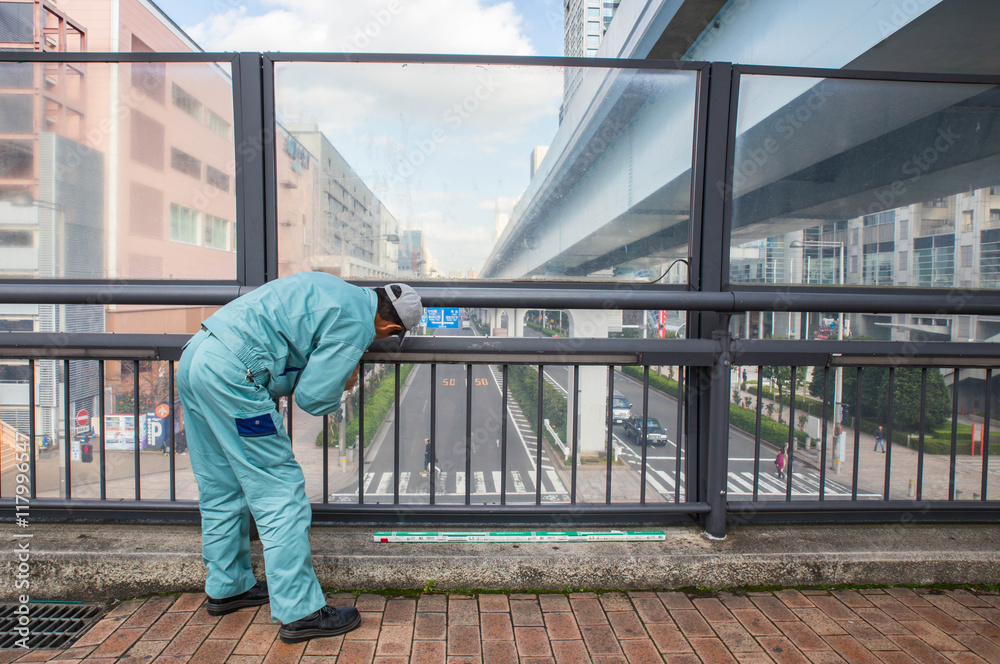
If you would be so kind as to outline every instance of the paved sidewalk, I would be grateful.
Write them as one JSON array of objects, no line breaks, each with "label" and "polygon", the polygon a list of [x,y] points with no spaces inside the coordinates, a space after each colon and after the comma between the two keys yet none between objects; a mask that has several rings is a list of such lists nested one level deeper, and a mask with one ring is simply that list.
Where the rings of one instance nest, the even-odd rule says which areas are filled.
[{"label": "paved sidewalk", "polygon": [[651,662],[724,664],[791,663],[946,663],[977,664],[1000,661],[1000,594],[979,591],[888,588],[853,590],[787,590],[696,595],[677,592],[446,595],[438,594],[390,598],[372,594],[328,594],[337,605],[354,604],[363,614],[362,626],[346,635],[291,645],[281,644],[267,607],[244,609],[219,619],[206,614],[203,593],[123,601],[67,650],[0,651],[0,663],[16,661],[82,662],[229,663],[323,664],[472,663],[640,663]]}]

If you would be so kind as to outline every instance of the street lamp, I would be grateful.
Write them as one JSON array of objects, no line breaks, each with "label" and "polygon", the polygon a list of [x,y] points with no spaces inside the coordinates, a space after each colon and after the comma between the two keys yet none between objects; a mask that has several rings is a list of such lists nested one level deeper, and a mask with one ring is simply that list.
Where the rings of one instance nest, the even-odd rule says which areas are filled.
[{"label": "street lamp", "polygon": [[[839,285],[843,286],[845,282],[845,259],[844,255],[846,247],[844,241],[794,240],[789,244],[789,248],[837,248],[839,252],[840,263],[839,278]],[[835,405],[834,420],[835,424],[840,424],[842,415],[842,367],[837,366],[835,376]],[[840,436],[835,436],[834,463],[835,472],[839,474],[840,470],[841,456],[844,451],[841,444]],[[843,340],[844,320],[844,314],[840,311],[838,327],[838,340]]]}]

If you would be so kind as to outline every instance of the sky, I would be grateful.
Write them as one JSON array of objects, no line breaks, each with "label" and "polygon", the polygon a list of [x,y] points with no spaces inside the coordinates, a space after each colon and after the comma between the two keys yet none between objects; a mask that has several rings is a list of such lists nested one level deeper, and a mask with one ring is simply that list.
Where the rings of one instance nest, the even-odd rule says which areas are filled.
[{"label": "sky", "polygon": [[[549,143],[555,132],[562,95],[562,71],[554,68],[497,68],[441,66],[302,64],[280,65],[276,71],[276,100],[280,122],[315,122],[352,167],[395,216],[401,229],[421,230],[441,272],[479,270],[493,245],[497,217],[508,214],[528,183],[531,148]],[[497,55],[563,55],[563,0],[336,0],[321,3],[310,0],[155,0],[156,4],[207,51],[292,51],[492,54]]]}]

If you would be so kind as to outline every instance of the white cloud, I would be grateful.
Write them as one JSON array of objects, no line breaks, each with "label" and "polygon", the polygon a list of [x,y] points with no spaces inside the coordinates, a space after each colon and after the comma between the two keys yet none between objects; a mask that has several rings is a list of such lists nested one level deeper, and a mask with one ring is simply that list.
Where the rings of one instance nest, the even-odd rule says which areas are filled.
[{"label": "white cloud", "polygon": [[482,0],[360,0],[317,3],[313,0],[274,0],[267,4],[274,8],[259,15],[252,15],[243,7],[213,14],[197,25],[185,29],[208,51],[315,51],[338,52],[446,53],[528,55],[535,54],[535,49],[523,31],[523,20],[510,1],[484,7]]}]

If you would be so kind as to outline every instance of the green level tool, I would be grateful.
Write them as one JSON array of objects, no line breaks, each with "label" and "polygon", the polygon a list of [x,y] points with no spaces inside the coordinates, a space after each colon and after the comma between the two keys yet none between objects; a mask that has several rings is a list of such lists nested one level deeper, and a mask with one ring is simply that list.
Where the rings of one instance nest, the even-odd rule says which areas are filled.
[{"label": "green level tool", "polygon": [[405,542],[548,542],[661,541],[666,539],[666,531],[536,531],[514,532],[451,532],[387,531],[374,533],[374,541],[378,543]]}]

